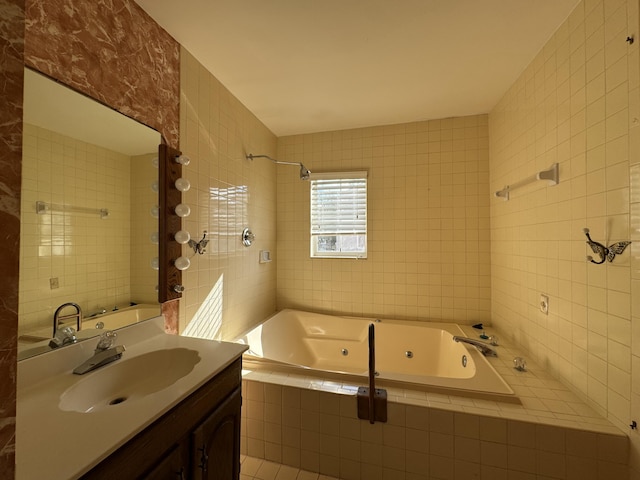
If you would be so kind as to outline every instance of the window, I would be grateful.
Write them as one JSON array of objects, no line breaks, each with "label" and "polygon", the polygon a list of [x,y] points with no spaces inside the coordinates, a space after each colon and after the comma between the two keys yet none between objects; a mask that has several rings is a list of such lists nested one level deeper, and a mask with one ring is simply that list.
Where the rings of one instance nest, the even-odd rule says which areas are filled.
[{"label": "window", "polygon": [[334,257],[349,258],[367,258],[367,171],[357,172],[325,173],[312,173],[310,182],[311,188],[310,208],[311,224],[311,257],[330,258]]}]

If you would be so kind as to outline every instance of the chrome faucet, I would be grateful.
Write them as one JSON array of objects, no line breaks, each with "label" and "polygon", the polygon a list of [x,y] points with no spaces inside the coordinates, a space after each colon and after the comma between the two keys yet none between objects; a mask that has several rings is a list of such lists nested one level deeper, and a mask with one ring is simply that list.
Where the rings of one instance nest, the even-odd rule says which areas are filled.
[{"label": "chrome faucet", "polygon": [[453,340],[457,342],[467,343],[474,346],[485,356],[498,356],[497,351],[488,343],[478,340],[466,337],[458,336],[453,336]]},{"label": "chrome faucet", "polygon": [[[80,330],[82,326],[82,312],[81,307],[77,304],[72,302],[68,302],[59,306],[56,310],[54,314],[53,323],[53,337],[55,337],[58,330],[61,326],[62,322],[71,319],[75,319],[76,323],[76,331]],[[61,315],[62,310],[68,307],[75,307],[75,313],[65,315]]]},{"label": "chrome faucet", "polygon": [[117,336],[115,332],[108,330],[103,333],[100,337],[93,356],[74,369],[72,373],[80,375],[87,373],[119,359],[120,359],[125,349],[124,345],[120,345],[114,346]]},{"label": "chrome faucet", "polygon": [[50,340],[49,345],[52,349],[58,348],[67,345],[77,343],[76,330],[72,327],[64,327],[57,330],[54,337]]}]

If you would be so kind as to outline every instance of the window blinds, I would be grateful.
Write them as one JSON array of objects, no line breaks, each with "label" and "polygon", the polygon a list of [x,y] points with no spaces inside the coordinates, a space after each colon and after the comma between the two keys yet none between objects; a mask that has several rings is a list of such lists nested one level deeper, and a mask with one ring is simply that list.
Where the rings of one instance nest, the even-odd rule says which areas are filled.
[{"label": "window blinds", "polygon": [[328,174],[312,174],[311,185],[311,235],[367,234],[367,172],[344,172]]}]

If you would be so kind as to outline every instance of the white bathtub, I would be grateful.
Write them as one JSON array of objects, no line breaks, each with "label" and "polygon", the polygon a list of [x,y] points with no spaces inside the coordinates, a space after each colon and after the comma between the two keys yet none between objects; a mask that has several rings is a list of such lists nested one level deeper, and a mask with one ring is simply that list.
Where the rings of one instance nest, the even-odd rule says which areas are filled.
[{"label": "white bathtub", "polygon": [[270,368],[301,371],[301,373],[333,376],[341,374],[364,382],[368,374],[368,325],[375,324],[376,380],[379,385],[400,386],[408,384],[409,388],[432,390],[440,393],[463,394],[514,402],[518,402],[514,392],[487,360],[475,347],[453,341],[453,335],[466,336],[457,324],[387,320],[378,321],[368,318],[340,317],[293,310],[282,310],[236,340],[251,347],[244,357],[246,368]]},{"label": "white bathtub", "polygon": [[[128,307],[87,318],[83,318],[82,326],[82,330],[101,328],[111,330],[134,324],[147,319],[156,317],[161,314],[161,310],[160,305],[144,304],[141,304]],[[100,326],[101,321],[103,325]]]}]

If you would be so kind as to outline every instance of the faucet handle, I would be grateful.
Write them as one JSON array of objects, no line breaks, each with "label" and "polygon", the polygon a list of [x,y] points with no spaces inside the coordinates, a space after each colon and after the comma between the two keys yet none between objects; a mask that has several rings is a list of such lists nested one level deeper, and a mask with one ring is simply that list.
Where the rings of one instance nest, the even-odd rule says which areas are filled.
[{"label": "faucet handle", "polygon": [[68,326],[57,330],[55,336],[50,340],[49,345],[52,349],[61,347],[68,344],[72,344],[77,342],[76,331],[73,327]]},{"label": "faucet handle", "polygon": [[117,333],[110,330],[108,330],[101,334],[97,345],[95,350],[97,352],[106,350],[112,347],[115,343],[117,337]]}]

